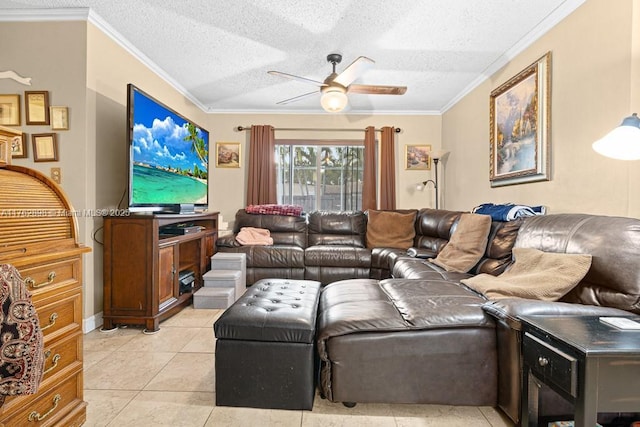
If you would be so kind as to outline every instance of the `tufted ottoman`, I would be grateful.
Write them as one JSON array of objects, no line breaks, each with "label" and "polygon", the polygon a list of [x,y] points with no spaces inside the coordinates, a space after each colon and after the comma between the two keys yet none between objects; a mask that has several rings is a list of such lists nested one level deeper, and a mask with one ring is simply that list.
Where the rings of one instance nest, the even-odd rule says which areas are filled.
[{"label": "tufted ottoman", "polygon": [[244,295],[225,311],[215,323],[214,328],[216,338],[215,363],[216,393],[216,406],[238,406],[279,409],[312,409],[314,396],[317,361],[314,342],[317,310],[320,292],[320,282],[306,280],[264,279],[253,284]]}]

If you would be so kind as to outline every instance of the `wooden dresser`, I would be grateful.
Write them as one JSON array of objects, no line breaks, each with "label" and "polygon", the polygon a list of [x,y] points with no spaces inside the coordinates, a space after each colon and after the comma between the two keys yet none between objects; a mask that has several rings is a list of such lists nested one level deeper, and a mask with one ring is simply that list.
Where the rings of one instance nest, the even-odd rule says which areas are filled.
[{"label": "wooden dresser", "polygon": [[0,410],[0,426],[81,426],[86,418],[86,404],[83,400],[82,255],[91,250],[77,242],[77,215],[59,186],[40,172],[19,166],[9,165],[0,169],[0,264],[14,264],[20,272],[32,295],[44,336],[45,370],[37,395],[7,397]]}]

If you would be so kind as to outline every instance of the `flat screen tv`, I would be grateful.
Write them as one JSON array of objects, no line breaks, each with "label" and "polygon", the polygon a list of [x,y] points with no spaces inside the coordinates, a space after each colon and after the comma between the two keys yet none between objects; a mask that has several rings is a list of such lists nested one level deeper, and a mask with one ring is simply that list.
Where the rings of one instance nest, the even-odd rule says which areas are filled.
[{"label": "flat screen tv", "polygon": [[128,84],[128,142],[129,146],[128,163],[128,207],[130,211],[147,211],[173,213],[181,213],[205,210],[208,206],[208,170],[209,132],[152,97],[132,84]]}]

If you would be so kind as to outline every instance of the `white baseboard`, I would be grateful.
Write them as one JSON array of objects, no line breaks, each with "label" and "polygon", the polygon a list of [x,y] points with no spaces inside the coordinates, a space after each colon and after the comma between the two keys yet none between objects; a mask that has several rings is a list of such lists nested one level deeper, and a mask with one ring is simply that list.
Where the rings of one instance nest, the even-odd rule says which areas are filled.
[{"label": "white baseboard", "polygon": [[92,316],[83,320],[83,331],[85,334],[90,332],[102,326],[103,322],[103,313],[99,312]]}]

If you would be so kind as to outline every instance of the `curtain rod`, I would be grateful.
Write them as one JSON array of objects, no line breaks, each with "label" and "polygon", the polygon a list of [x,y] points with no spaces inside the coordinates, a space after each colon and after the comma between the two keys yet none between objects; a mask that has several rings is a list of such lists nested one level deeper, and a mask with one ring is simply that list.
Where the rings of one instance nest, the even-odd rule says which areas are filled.
[{"label": "curtain rod", "polygon": [[[358,131],[363,132],[367,129],[362,129],[346,128],[342,129],[338,128],[329,128],[325,129],[321,128],[274,128],[275,131]],[[236,131],[250,131],[251,127],[238,126],[233,129]],[[395,128],[395,133],[400,133],[402,129],[400,128]],[[381,132],[383,129],[373,129],[377,132]]]}]

